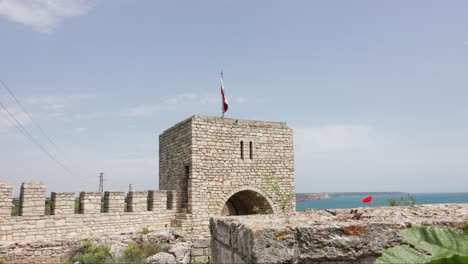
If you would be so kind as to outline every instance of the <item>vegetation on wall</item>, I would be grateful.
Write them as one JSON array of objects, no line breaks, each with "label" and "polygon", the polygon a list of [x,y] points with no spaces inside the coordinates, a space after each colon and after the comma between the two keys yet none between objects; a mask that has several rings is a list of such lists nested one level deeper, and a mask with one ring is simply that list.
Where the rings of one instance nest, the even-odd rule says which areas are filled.
[{"label": "vegetation on wall", "polygon": [[265,196],[270,199],[277,204],[278,204],[284,216],[288,211],[289,211],[296,194],[293,192],[288,192],[281,188],[282,185],[279,178],[271,176],[272,177],[266,177],[264,187]]},{"label": "vegetation on wall", "polygon": [[465,226],[463,235],[450,228],[430,227],[415,227],[401,230],[399,233],[411,246],[407,245],[402,245],[387,249],[383,253],[375,262],[376,264],[399,263],[428,263],[433,264],[454,263],[468,263],[468,226]]}]

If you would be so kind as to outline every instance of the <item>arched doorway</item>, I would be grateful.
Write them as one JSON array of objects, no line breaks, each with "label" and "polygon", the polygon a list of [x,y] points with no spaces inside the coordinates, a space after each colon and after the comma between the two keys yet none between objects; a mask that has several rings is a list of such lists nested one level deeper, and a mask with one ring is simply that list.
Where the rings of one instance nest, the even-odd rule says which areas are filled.
[{"label": "arched doorway", "polygon": [[273,213],[273,209],[267,199],[262,195],[257,192],[250,190],[244,190],[236,193],[229,198],[224,205],[221,211],[221,215],[225,216],[228,215],[239,215],[262,214],[269,214]]}]

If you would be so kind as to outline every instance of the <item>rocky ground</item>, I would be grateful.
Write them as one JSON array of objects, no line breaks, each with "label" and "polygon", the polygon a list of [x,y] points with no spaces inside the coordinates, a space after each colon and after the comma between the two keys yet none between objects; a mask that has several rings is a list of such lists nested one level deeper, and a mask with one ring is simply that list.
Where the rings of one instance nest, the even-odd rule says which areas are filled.
[{"label": "rocky ground", "polygon": [[211,219],[210,224],[212,239],[212,257],[215,263],[363,263],[372,263],[382,252],[385,248],[406,243],[398,234],[399,230],[414,226],[449,226],[460,231],[468,222],[468,204],[440,204],[434,205],[401,206],[395,207],[370,207],[351,209],[319,210],[309,210],[296,213],[285,217],[270,215],[216,217]]},{"label": "rocky ground", "polygon": [[143,243],[150,243],[163,245],[167,245],[168,249],[167,252],[161,252],[147,258],[146,262],[151,264],[162,263],[168,263],[166,264],[175,263],[189,263],[190,261],[192,248],[190,243],[186,241],[187,233],[177,230],[163,230],[165,231],[154,232],[150,232],[146,234],[136,234],[132,233],[128,234],[122,234],[89,240],[95,245],[108,245],[113,256],[121,256],[123,251],[132,241],[139,244]]},{"label": "rocky ground", "polygon": [[353,209],[317,210],[308,210],[299,212],[290,218],[291,223],[311,225],[328,225],[334,223],[349,223],[351,222],[363,224],[362,223],[374,222],[398,224],[406,226],[410,223],[421,225],[434,224],[434,222],[459,222],[468,221],[468,204],[426,204],[428,205],[385,207],[368,207]]},{"label": "rocky ground", "polygon": [[468,204],[429,204],[427,205],[388,207],[364,207],[352,209],[343,209],[315,210],[311,209],[291,214],[286,217],[280,217],[272,215],[267,215],[259,217],[258,215],[246,216],[242,216],[243,223],[249,226],[276,226],[280,225],[299,226],[327,226],[349,224],[362,224],[375,222],[382,223],[398,224],[402,226],[417,225],[432,225],[438,222],[442,225],[445,223],[468,222]]}]

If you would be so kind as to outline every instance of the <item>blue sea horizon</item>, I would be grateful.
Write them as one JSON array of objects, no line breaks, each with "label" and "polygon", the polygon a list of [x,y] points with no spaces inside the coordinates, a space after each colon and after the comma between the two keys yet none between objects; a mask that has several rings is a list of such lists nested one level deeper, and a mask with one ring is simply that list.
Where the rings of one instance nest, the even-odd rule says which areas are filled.
[{"label": "blue sea horizon", "polygon": [[[389,204],[388,200],[391,199],[399,200],[402,196],[406,201],[408,198],[408,194],[404,193],[386,194],[372,193],[373,201],[372,203],[364,204],[361,199],[365,196],[364,193],[362,195],[356,194],[342,195],[344,196],[326,198],[315,200],[298,201],[296,204],[296,211],[302,211],[308,209],[316,209],[314,210],[329,209],[367,207],[380,206],[378,205],[388,206]],[[468,192],[458,192],[456,193],[409,193],[409,195],[416,197],[416,204],[433,204],[456,203],[468,203]]]}]

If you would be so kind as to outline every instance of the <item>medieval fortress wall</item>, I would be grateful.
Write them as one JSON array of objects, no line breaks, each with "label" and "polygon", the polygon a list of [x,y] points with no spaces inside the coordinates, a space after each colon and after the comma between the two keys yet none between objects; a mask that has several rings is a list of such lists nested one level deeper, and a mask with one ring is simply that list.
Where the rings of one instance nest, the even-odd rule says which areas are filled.
[{"label": "medieval fortress wall", "polygon": [[[278,202],[278,191],[285,193],[295,193],[294,176],[293,137],[292,129],[288,128],[285,123],[242,120],[202,116],[193,116],[168,129],[160,135],[159,162],[159,180],[160,190],[121,192],[108,192],[102,197],[100,192],[80,192],[79,197],[80,211],[75,214],[75,205],[76,193],[51,192],[51,215],[45,215],[45,184],[28,181],[22,184],[20,194],[20,209],[19,216],[11,216],[13,187],[9,183],[0,182],[0,257],[4,254],[16,254],[22,257],[26,253],[16,248],[4,248],[6,244],[37,242],[42,245],[47,242],[56,241],[58,246],[57,252],[48,249],[41,253],[40,248],[26,254],[63,256],[63,241],[77,241],[81,239],[141,231],[144,227],[154,231],[175,227],[187,232],[193,242],[205,241],[209,247],[209,218],[213,216],[252,214],[256,208],[264,212],[270,211],[274,213],[280,212],[282,206]],[[286,206],[286,211],[295,211],[295,201],[293,198]],[[279,190],[273,191],[271,187],[272,179],[279,186]]]},{"label": "medieval fortress wall", "polygon": [[0,182],[0,243],[7,243],[21,241],[38,241],[75,240],[111,234],[137,232],[145,228],[152,230],[159,230],[169,227],[174,214],[174,210],[167,210],[167,191],[142,191],[130,192],[126,195],[128,203],[125,203],[125,192],[106,192],[102,200],[100,192],[81,192],[79,196],[80,209],[79,213],[75,213],[75,193],[51,193],[51,210],[50,215],[45,215],[45,184],[36,182],[26,182],[22,184],[20,195],[20,216],[12,216],[11,212],[13,188],[9,183]]}]

